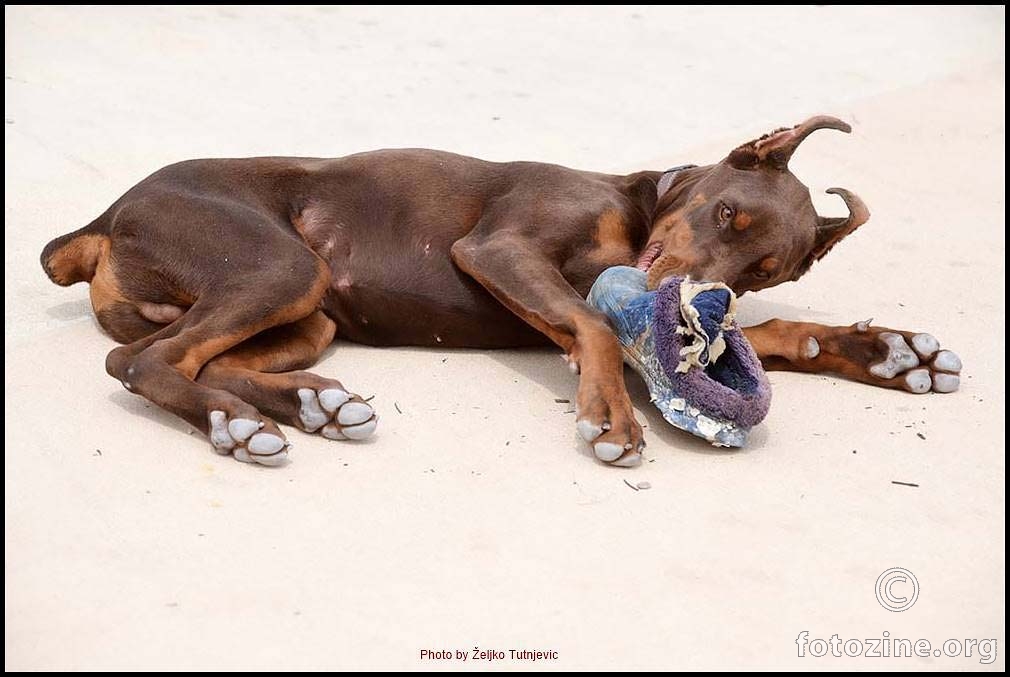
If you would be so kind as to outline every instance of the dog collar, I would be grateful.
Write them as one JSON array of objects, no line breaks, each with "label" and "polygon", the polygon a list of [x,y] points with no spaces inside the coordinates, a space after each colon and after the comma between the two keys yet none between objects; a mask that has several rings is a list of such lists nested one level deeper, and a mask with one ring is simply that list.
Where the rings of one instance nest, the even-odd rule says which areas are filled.
[{"label": "dog collar", "polygon": [[662,198],[672,185],[677,175],[681,172],[685,170],[697,167],[697,165],[691,164],[686,164],[674,167],[667,170],[662,174],[657,184],[657,201]]}]

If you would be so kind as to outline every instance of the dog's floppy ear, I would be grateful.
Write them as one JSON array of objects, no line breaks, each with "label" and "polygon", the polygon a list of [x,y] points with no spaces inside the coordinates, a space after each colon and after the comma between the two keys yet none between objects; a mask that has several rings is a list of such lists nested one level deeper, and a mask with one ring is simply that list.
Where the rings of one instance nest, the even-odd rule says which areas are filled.
[{"label": "dog's floppy ear", "polygon": [[793,277],[794,280],[806,273],[814,262],[822,258],[839,242],[854,231],[869,219],[870,213],[866,205],[859,197],[847,190],[840,188],[829,188],[826,193],[839,195],[848,207],[849,215],[844,217],[828,217],[818,216],[814,246],[797,270]]},{"label": "dog's floppy ear", "polygon": [[763,165],[782,170],[786,169],[793,153],[803,140],[812,132],[819,129],[833,129],[847,133],[851,132],[851,126],[837,118],[822,115],[811,118],[791,128],[783,128],[740,146],[729,154],[726,160],[733,167],[739,169],[750,169]]}]

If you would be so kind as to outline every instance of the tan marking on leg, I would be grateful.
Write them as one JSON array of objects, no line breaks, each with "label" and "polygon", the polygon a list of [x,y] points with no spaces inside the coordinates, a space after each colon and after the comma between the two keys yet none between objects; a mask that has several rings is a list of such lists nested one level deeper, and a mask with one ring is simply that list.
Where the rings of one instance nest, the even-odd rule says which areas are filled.
[{"label": "tan marking on leg", "polygon": [[90,283],[89,293],[93,308],[96,314],[115,303],[130,303],[119,289],[119,285],[111,265],[109,256],[110,244],[109,239],[103,236],[86,236],[90,237],[100,237],[101,241],[97,245],[98,249],[94,275]]},{"label": "tan marking on leg", "polygon": [[268,328],[291,323],[307,316],[317,309],[329,283],[329,271],[322,259],[315,257],[317,268],[317,274],[311,288],[304,295],[294,302],[277,310],[259,321],[230,334],[226,334],[203,341],[189,347],[181,358],[172,365],[192,380],[210,359],[239,344],[251,337]]},{"label": "tan marking on leg", "polygon": [[309,367],[333,340],[336,332],[336,324],[320,310],[297,322],[268,330],[212,359],[205,367],[243,368],[261,372],[282,372]]},{"label": "tan marking on leg", "polygon": [[106,235],[96,234],[85,234],[77,237],[55,251],[45,263],[54,281],[58,284],[66,286],[75,282],[91,280],[103,255],[107,255],[109,239]]}]

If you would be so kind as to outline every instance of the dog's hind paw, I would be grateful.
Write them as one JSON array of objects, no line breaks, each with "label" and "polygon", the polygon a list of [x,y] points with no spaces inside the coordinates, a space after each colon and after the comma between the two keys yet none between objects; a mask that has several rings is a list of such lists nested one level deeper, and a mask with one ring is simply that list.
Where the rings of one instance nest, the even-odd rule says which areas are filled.
[{"label": "dog's hind paw", "polygon": [[209,437],[214,450],[221,455],[233,455],[235,459],[243,462],[274,466],[283,465],[288,459],[288,449],[291,445],[272,421],[240,417],[229,418],[224,410],[212,410],[209,414]]},{"label": "dog's hind paw", "polygon": [[359,396],[336,387],[315,390],[310,388],[299,388],[297,392],[300,402],[299,418],[305,431],[310,432],[319,431],[322,436],[334,440],[364,440],[371,436],[376,430],[378,418],[373,408]]}]

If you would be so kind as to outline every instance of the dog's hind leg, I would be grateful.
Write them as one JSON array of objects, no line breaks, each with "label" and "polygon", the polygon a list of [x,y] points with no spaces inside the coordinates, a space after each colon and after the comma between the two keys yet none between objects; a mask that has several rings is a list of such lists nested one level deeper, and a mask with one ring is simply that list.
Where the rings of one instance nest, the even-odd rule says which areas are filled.
[{"label": "dog's hind leg", "polygon": [[214,234],[215,240],[199,244],[168,232],[169,225],[156,214],[141,215],[126,224],[125,233],[112,232],[112,260],[122,297],[134,300],[153,285],[130,285],[148,271],[169,268],[174,278],[187,280],[180,291],[193,300],[190,306],[161,319],[176,318],[157,332],[110,352],[106,370],[127,388],[172,412],[207,434],[216,451],[244,460],[275,466],[286,458],[286,440],[274,421],[261,414],[255,407],[229,391],[195,382],[204,365],[216,356],[273,327],[289,324],[313,314],[319,306],[329,282],[329,268],[316,254],[269,222],[249,224],[249,215],[218,211],[212,214],[191,210],[192,221],[207,224],[201,232]]},{"label": "dog's hind leg", "polygon": [[211,360],[199,374],[198,383],[234,394],[279,422],[294,426],[306,432],[317,432],[330,439],[365,439],[375,431],[378,419],[372,407],[359,396],[350,392],[337,380],[327,379],[301,369],[312,365],[333,338],[336,328],[335,323],[319,310],[302,320],[265,331]]}]

